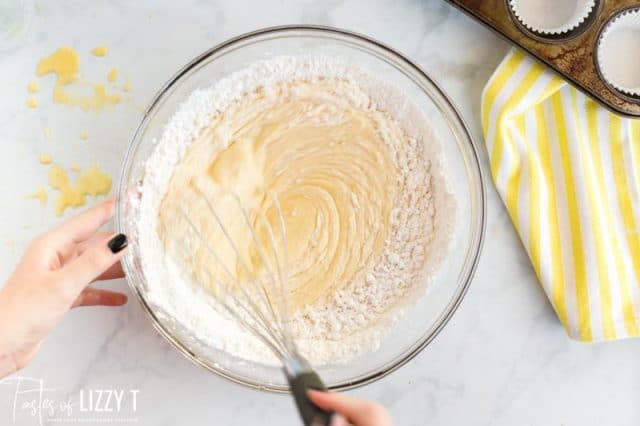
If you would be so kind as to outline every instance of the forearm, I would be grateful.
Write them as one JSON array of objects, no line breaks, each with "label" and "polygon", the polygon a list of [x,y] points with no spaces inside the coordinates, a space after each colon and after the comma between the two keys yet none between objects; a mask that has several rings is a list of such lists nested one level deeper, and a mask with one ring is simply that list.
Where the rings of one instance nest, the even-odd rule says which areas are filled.
[{"label": "forearm", "polygon": [[19,297],[19,293],[15,291],[17,287],[12,283],[10,278],[6,285],[0,291],[0,378],[4,377],[21,369],[26,365],[26,361],[30,358],[33,347],[38,344],[29,339],[30,334],[27,330],[31,327],[29,319],[21,316],[26,311],[35,311],[35,309]]}]

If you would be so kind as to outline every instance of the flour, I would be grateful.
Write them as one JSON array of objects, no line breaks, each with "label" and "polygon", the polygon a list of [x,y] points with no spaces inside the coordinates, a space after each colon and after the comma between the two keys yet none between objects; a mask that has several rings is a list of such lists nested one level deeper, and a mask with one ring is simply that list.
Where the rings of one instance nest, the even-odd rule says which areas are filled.
[{"label": "flour", "polygon": [[[254,64],[221,80],[212,87],[195,91],[169,121],[146,164],[144,179],[140,189],[141,196],[137,208],[141,265],[148,285],[147,302],[163,311],[171,321],[179,323],[201,341],[245,360],[273,364],[277,361],[264,345],[219,308],[209,294],[189,278],[165,251],[158,235],[158,210],[174,170],[188,147],[215,118],[240,99],[259,88],[268,91],[278,83],[293,81],[316,81],[333,78],[355,83],[359,91],[349,94],[361,108],[384,112],[399,123],[404,135],[382,135],[397,169],[397,180],[389,222],[389,231],[380,255],[363,266],[363,273],[339,290],[304,307],[291,317],[290,326],[302,355],[316,365],[345,361],[358,354],[377,349],[388,331],[417,296],[423,294],[429,280],[424,279],[434,272],[445,254],[452,225],[454,204],[439,161],[439,149],[430,132],[422,115],[398,89],[381,82],[365,72],[323,57],[281,57]],[[363,201],[353,194],[350,201],[356,207]]]}]

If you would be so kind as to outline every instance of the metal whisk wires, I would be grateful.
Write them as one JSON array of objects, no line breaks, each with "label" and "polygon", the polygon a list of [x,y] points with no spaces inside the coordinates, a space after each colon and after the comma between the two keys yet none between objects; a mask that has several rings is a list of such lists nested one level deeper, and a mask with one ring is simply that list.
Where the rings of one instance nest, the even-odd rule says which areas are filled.
[{"label": "metal whisk wires", "polygon": [[220,255],[182,206],[177,209],[195,240],[190,238],[202,245],[212,261],[223,273],[223,277],[213,272],[210,264],[193,255],[193,248],[188,248],[186,236],[181,237],[167,229],[167,234],[181,249],[185,258],[202,272],[206,274],[215,287],[212,292],[220,306],[263,342],[282,360],[295,356],[297,351],[289,330],[286,298],[287,275],[286,232],[279,202],[275,196],[269,194],[277,221],[280,237],[280,253],[277,247],[276,238],[272,227],[261,212],[254,210],[255,219],[266,233],[267,248],[260,241],[256,229],[256,225],[252,224],[250,213],[236,194],[226,192],[236,203],[241,213],[241,218],[249,231],[252,245],[259,257],[265,272],[263,277],[258,276],[241,249],[231,236],[219,213],[208,198],[200,189],[196,187],[195,192],[203,199],[206,212],[217,225],[236,256],[238,266],[247,278],[241,281],[231,265],[225,264]]}]

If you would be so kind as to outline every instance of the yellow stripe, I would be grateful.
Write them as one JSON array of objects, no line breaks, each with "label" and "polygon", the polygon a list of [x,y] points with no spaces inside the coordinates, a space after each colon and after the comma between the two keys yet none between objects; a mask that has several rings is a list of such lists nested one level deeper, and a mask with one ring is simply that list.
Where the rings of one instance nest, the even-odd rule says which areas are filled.
[{"label": "yellow stripe", "polygon": [[[567,83],[563,79],[559,77],[554,75],[549,82],[547,86],[536,101],[536,105],[537,104],[543,101],[548,97],[558,91],[558,90]],[[541,68],[543,66],[539,65]]]},{"label": "yellow stripe", "polygon": [[525,55],[522,51],[518,50],[511,54],[507,61],[502,64],[490,85],[486,89],[483,97],[482,112],[482,125],[484,134],[486,138],[489,127],[489,122],[491,107],[494,103],[497,96],[501,91],[505,85],[510,79],[520,64],[525,59]]},{"label": "yellow stripe", "polygon": [[548,215],[547,219],[550,227],[549,249],[550,253],[551,269],[551,301],[561,322],[566,326],[568,325],[568,319],[563,278],[564,268],[561,253],[561,245],[559,237],[559,222],[557,206],[557,196],[555,188],[551,156],[549,146],[549,136],[545,118],[543,104],[540,104],[535,107],[535,114],[538,132],[538,149],[539,149],[543,175],[541,177],[548,192]]},{"label": "yellow stripe", "polygon": [[556,120],[558,141],[565,185],[569,220],[571,245],[573,257],[575,279],[579,334],[582,341],[591,341],[592,335],[590,317],[589,296],[587,282],[586,266],[578,204],[575,188],[576,188],[568,144],[569,144],[568,132],[562,105],[562,91],[556,96],[551,97],[552,108]]},{"label": "yellow stripe", "polygon": [[[541,214],[540,208],[541,202],[540,188],[544,186],[544,182],[541,179],[537,158],[537,154],[529,146],[529,192],[530,196],[529,203],[529,247],[530,257],[539,278],[542,282],[541,267],[540,248]],[[536,127],[537,137],[536,141],[540,140],[542,129],[536,118]],[[529,141],[528,134],[525,141]]]},{"label": "yellow stripe", "polygon": [[583,124],[577,102],[577,90],[571,89],[571,97],[573,114],[578,122],[578,140],[585,141],[582,128],[587,124],[586,135],[586,144],[581,144],[587,149],[579,149],[583,165],[584,178],[589,207],[590,220],[594,239],[594,244],[598,278],[598,286],[600,298],[600,306],[603,334],[606,339],[615,339],[615,330],[611,305],[611,297],[609,277],[609,266],[607,260],[607,251],[608,247],[605,234],[606,221],[601,216],[602,201],[599,195],[603,193],[597,188],[598,183],[595,177],[595,168],[594,161],[598,161],[589,148],[593,145],[593,140],[597,140],[597,121],[593,121],[592,115],[597,111],[588,104],[584,105],[588,111],[587,122]]},{"label": "yellow stripe", "polygon": [[[519,189],[522,169],[519,152],[515,152],[513,158],[514,158],[512,172],[507,181],[506,190],[506,203],[512,219],[516,228],[519,229],[520,225],[519,220]],[[526,140],[526,135],[524,119],[524,115],[518,115],[511,123],[510,129],[512,133],[517,133],[522,140]],[[516,151],[517,147],[514,141],[511,145],[513,150]]]},{"label": "yellow stripe", "polygon": [[[614,251],[612,255],[618,275],[619,288],[628,288],[628,284],[623,261],[624,256],[614,228],[614,221],[612,211],[607,199],[607,189],[605,185],[605,176],[601,159],[600,141],[598,125],[598,107],[596,103],[588,99],[586,109],[589,138],[589,146],[596,176],[595,180],[598,187],[596,191],[599,196],[599,202],[604,211],[605,217],[603,223],[606,234],[611,240],[611,246],[609,249]],[[630,335],[634,334],[636,327],[632,305],[630,310],[623,307],[630,304],[627,291],[627,297],[621,292],[625,330]],[[613,314],[610,288],[601,288],[601,300],[603,307],[603,315],[609,311]]]},{"label": "yellow stripe", "polygon": [[[497,116],[497,125],[500,129],[504,124],[504,119],[509,111],[521,102],[544,71],[544,68],[540,66],[533,66],[526,74],[523,78],[521,84],[516,88],[511,96]],[[496,181],[502,160],[505,138],[496,136],[491,154],[491,164],[493,179]],[[519,158],[517,163],[513,167],[519,167]],[[512,168],[510,174],[517,170]]]},{"label": "yellow stripe", "polygon": [[[640,209],[640,200],[638,200],[638,191],[640,191],[640,119],[635,120],[627,120],[629,127],[629,138],[628,143],[631,149],[631,160],[629,164],[631,165],[631,171],[628,172],[627,177],[631,186],[634,191],[635,196],[633,200],[633,204],[637,209],[634,211],[636,219],[638,219],[638,209]],[[637,283],[640,287],[640,282]]]},{"label": "yellow stripe", "polygon": [[637,145],[640,141],[640,119],[636,119],[632,120],[629,120],[631,138],[630,138],[632,142],[634,142],[633,146],[636,148],[640,149]]}]

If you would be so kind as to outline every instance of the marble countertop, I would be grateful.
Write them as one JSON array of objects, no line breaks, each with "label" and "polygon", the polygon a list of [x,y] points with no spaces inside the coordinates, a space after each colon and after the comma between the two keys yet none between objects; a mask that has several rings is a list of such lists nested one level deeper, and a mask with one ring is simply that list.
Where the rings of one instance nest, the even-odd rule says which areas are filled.
[{"label": "marble countertop", "polygon": [[[477,141],[481,141],[479,101],[483,86],[509,47],[504,41],[442,1],[290,0],[94,1],[60,0],[53,2],[37,1],[31,29],[15,48],[0,53],[0,212],[4,225],[0,231],[0,277],[7,277],[30,238],[58,222],[50,202],[45,209],[25,196],[46,183],[47,169],[37,162],[38,155],[46,151],[64,165],[97,163],[117,180],[121,159],[146,103],[177,68],[202,51],[230,37],[266,26],[295,23],[324,24],[360,32],[385,42],[411,57],[437,80],[457,104]],[[476,276],[458,312],[432,344],[407,365],[378,382],[350,392],[356,396],[376,400],[387,406],[398,425],[640,425],[640,340],[587,345],[568,340],[538,284],[527,257],[492,184],[488,181],[487,237]],[[134,299],[120,309],[78,309],[69,314],[21,376],[41,380],[51,401],[89,405],[89,396],[97,398],[96,390],[118,389],[126,391],[122,416],[134,417],[140,425],[208,424],[213,425],[299,425],[290,397],[254,391],[231,383],[189,363],[156,333]],[[36,61],[64,44],[74,47],[87,59],[83,69],[88,79],[114,65],[131,85],[130,99],[112,110],[89,114],[50,104],[44,83],[39,107],[33,110],[26,108],[26,84],[32,80]],[[39,420],[19,408],[15,421],[11,418],[16,384],[0,384],[0,424],[37,425]],[[101,44],[111,51],[101,64],[90,60],[89,50]],[[108,287],[128,290],[123,281],[109,283]],[[51,128],[51,141],[42,136],[45,125]],[[488,173],[486,154],[482,152],[483,166]],[[88,132],[88,141],[79,139],[82,132]]]}]

